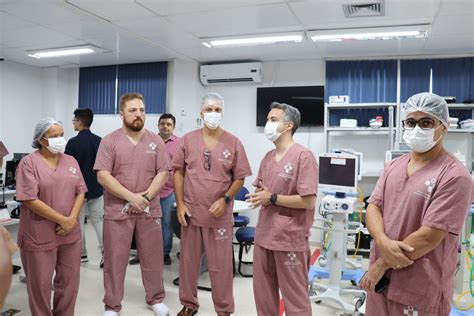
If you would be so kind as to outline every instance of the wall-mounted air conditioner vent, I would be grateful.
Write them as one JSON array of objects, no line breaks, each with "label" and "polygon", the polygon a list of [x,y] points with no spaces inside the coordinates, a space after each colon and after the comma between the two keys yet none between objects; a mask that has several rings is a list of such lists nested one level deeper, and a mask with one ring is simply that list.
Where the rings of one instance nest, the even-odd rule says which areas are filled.
[{"label": "wall-mounted air conditioner vent", "polygon": [[217,84],[242,83],[261,83],[263,78],[262,69],[262,63],[258,62],[253,62],[249,63],[239,63],[225,64],[203,65],[200,66],[200,80],[204,85]]}]

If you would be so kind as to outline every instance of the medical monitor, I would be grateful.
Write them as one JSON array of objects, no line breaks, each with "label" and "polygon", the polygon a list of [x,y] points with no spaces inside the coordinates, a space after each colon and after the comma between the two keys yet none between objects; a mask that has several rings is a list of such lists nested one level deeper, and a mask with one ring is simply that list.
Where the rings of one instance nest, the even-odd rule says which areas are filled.
[{"label": "medical monitor", "polygon": [[13,156],[13,160],[18,161],[19,161],[25,156],[29,154],[27,153],[14,153]]},{"label": "medical monitor", "polygon": [[335,148],[333,148],[329,151],[333,153],[352,155],[357,156],[357,176],[359,181],[362,179],[363,167],[362,168],[363,158],[363,154],[362,152],[358,152],[351,149]]},{"label": "medical monitor", "polygon": [[358,159],[357,155],[333,153],[327,153],[319,156],[319,189],[323,192],[337,192],[356,193],[357,191],[358,177]]},{"label": "medical monitor", "polygon": [[404,155],[411,152],[410,150],[387,150],[386,152],[385,159],[385,163],[389,162],[391,160],[395,159]]},{"label": "medical monitor", "polygon": [[18,163],[12,160],[6,162],[5,175],[5,186],[8,186],[15,185],[16,181],[15,180],[15,175],[17,164]]}]

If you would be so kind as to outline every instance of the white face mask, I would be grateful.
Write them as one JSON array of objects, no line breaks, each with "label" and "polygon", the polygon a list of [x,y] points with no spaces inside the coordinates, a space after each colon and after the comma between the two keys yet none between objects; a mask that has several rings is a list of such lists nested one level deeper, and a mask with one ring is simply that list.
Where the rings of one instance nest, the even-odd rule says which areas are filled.
[{"label": "white face mask", "polygon": [[271,141],[274,142],[279,138],[282,133],[278,131],[278,127],[281,122],[272,122],[268,121],[265,126],[264,131],[265,136]]},{"label": "white face mask", "polygon": [[417,124],[414,128],[405,130],[403,134],[403,138],[406,143],[414,152],[421,153],[427,152],[435,146],[439,139],[435,141],[434,138],[434,134],[436,129],[442,126],[442,124],[436,128],[427,129],[423,130]]},{"label": "white face mask", "polygon": [[204,122],[207,127],[212,130],[213,130],[219,127],[222,119],[222,113],[214,112],[205,112],[204,115]]},{"label": "white face mask", "polygon": [[49,144],[49,146],[47,146],[47,148],[51,153],[56,154],[60,153],[64,153],[66,145],[66,141],[64,137],[53,137],[55,138],[51,138],[47,139]]}]

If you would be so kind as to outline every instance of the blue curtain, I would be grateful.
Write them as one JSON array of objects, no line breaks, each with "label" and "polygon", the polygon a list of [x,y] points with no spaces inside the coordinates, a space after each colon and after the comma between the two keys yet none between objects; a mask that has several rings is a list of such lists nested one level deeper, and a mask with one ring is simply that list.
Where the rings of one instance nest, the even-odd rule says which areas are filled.
[{"label": "blue curtain", "polygon": [[164,113],[166,110],[167,73],[167,62],[158,62],[154,63],[128,64],[118,66],[118,98],[125,93],[137,92],[143,94],[145,101],[145,109],[146,113]]},{"label": "blue curtain", "polygon": [[326,61],[326,88],[325,99],[327,103],[330,95],[349,95],[350,101],[352,103],[392,102],[396,102],[397,64],[397,60],[374,60],[370,61]]},{"label": "blue curtain", "polygon": [[425,60],[417,59],[415,60],[401,60],[401,78],[400,97],[400,101],[404,102],[411,96],[418,93],[425,92],[429,92],[430,77],[430,73],[432,65],[432,60]]},{"label": "blue curtain", "polygon": [[441,96],[452,96],[456,97],[457,103],[461,103],[466,100],[472,100],[474,97],[474,86],[473,82],[474,78],[474,67],[473,69],[474,57],[468,58],[436,59],[432,60],[433,80],[433,92]]},{"label": "blue curtain", "polygon": [[100,67],[89,67],[80,69],[79,78],[79,108],[89,108],[96,114],[115,114],[115,90],[116,66],[102,66]]}]

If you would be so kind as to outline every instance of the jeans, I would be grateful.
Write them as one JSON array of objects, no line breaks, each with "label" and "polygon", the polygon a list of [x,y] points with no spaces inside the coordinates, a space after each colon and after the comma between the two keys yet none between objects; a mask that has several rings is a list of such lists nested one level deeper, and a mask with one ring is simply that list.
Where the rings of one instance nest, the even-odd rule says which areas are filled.
[{"label": "jeans", "polygon": [[88,217],[96,233],[100,249],[103,249],[103,224],[104,208],[103,195],[97,198],[85,199],[84,204],[80,212],[79,218],[81,229],[82,236],[81,249],[81,256],[87,256],[86,241],[84,230],[84,221],[86,213],[88,214]]},{"label": "jeans", "polygon": [[172,248],[173,234],[173,227],[171,221],[171,216],[172,212],[176,212],[175,202],[176,202],[175,194],[171,193],[168,197],[160,199],[160,203],[162,211],[162,230],[163,242],[164,256],[169,255]]}]

